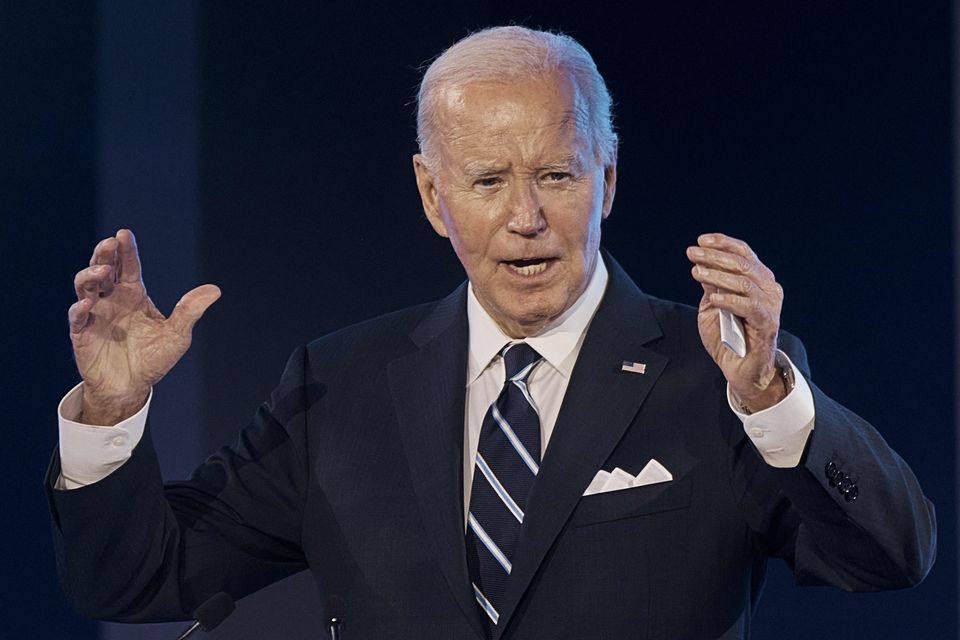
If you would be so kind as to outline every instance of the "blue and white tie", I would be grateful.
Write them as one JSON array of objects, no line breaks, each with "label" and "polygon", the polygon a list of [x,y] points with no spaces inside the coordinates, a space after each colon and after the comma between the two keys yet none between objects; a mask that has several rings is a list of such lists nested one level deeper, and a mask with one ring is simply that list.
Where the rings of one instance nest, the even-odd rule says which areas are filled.
[{"label": "blue and white tie", "polygon": [[493,625],[497,624],[512,566],[513,556],[523,521],[527,498],[539,470],[541,445],[540,424],[536,406],[527,388],[526,379],[542,358],[534,349],[525,343],[514,343],[506,346],[500,355],[504,358],[506,371],[505,384],[498,398],[490,407],[482,424],[473,478],[466,541],[468,567],[477,601]]}]

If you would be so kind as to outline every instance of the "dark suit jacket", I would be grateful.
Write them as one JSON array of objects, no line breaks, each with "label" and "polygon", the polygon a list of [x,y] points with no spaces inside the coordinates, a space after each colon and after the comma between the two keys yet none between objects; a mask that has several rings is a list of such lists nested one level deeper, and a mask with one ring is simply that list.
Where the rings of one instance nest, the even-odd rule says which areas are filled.
[{"label": "dark suit jacket", "polygon": [[[888,589],[914,585],[928,572],[935,550],[935,516],[910,470],[873,428],[813,387],[817,424],[800,467],[777,470],[765,464],[726,404],[724,379],[701,345],[692,308],[647,297],[609,257],[609,287],[586,337],[532,493],[497,634],[504,638],[746,638],[769,555],[786,559],[800,584],[829,584],[850,590]],[[163,485],[148,435],[125,465],[97,484],[71,491],[49,491],[59,565],[65,590],[80,613],[129,622],[184,618],[199,602],[223,589],[236,598],[309,566],[323,592],[341,597],[352,638],[482,638],[481,617],[471,591],[465,558],[462,489],[465,378],[468,342],[464,285],[445,299],[375,319],[319,339],[294,353],[276,391],[242,432],[236,445],[212,455],[188,481]],[[636,474],[653,457],[673,473],[672,482],[586,497],[581,496],[597,470],[619,467]],[[806,373],[806,356],[799,342],[784,334],[780,345]],[[623,360],[646,363],[644,375],[620,371]],[[59,472],[56,454],[47,487]]]}]

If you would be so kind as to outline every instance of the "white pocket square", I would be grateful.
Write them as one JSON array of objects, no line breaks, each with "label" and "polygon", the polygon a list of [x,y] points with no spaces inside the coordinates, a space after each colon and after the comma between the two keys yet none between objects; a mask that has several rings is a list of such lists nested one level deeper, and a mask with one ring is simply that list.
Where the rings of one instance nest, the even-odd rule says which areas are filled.
[{"label": "white pocket square", "polygon": [[600,470],[588,486],[582,496],[587,496],[595,494],[649,485],[673,480],[673,476],[664,466],[655,459],[651,459],[635,477],[618,467],[611,472]]}]

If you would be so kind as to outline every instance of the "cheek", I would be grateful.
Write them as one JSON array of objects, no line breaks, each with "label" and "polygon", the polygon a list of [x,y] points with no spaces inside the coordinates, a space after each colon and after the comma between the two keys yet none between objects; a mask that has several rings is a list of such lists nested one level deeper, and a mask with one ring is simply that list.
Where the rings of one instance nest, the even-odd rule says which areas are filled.
[{"label": "cheek", "polygon": [[562,214],[554,216],[551,226],[553,230],[560,238],[569,251],[576,253],[583,251],[595,250],[599,242],[602,217],[602,198],[596,198],[594,191],[578,195],[574,201],[568,200],[564,203],[567,206],[558,206],[555,211],[562,211]]},{"label": "cheek", "polygon": [[496,217],[487,203],[473,202],[454,202],[452,206],[445,206],[440,209],[450,240],[462,261],[465,257],[471,257],[475,260],[487,253],[497,229],[497,222]]},{"label": "cheek", "polygon": [[447,227],[448,237],[454,250],[460,261],[471,276],[475,275],[477,271],[485,266],[484,262],[487,246],[487,238],[483,235],[484,231],[482,227],[478,225],[464,224],[462,220],[445,216],[445,223]]}]

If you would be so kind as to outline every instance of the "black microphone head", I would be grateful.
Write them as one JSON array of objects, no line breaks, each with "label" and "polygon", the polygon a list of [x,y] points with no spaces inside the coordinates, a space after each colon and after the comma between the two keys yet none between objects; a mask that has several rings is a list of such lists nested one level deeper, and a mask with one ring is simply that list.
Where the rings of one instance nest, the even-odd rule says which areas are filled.
[{"label": "black microphone head", "polygon": [[201,629],[208,632],[212,630],[217,626],[235,610],[235,604],[231,597],[225,592],[219,592],[200,605],[194,612],[194,617],[200,625]]}]

